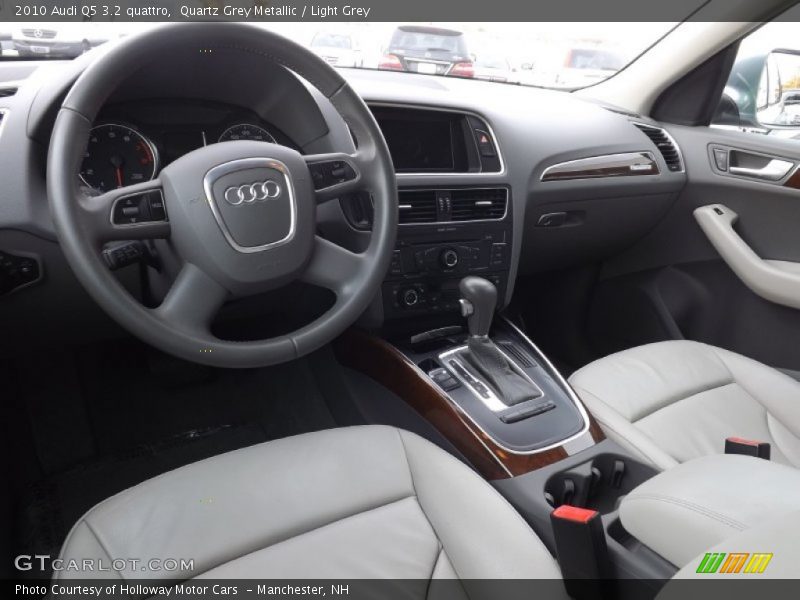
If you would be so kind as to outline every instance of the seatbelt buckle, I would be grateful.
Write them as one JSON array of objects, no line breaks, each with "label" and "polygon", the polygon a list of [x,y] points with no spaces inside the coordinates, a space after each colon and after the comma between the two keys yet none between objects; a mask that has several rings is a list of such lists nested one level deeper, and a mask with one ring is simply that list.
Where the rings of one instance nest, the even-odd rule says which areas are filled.
[{"label": "seatbelt buckle", "polygon": [[564,504],[552,511],[550,516],[555,539],[557,559],[563,575],[568,594],[573,598],[601,598],[605,596],[605,585],[602,580],[608,578],[610,573],[610,565],[608,548],[600,513],[594,510]]},{"label": "seatbelt buckle", "polygon": [[751,456],[768,460],[770,459],[771,449],[770,443],[736,437],[730,437],[725,439],[725,454],[735,454]]}]

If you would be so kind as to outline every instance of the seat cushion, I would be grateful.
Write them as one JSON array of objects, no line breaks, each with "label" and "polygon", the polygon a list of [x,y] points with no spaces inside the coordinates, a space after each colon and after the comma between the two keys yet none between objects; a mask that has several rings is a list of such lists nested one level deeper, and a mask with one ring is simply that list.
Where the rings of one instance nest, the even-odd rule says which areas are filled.
[{"label": "seat cushion", "polygon": [[733,436],[771,442],[772,460],[800,468],[800,383],[778,371],[740,355],[705,344],[689,341],[668,341],[641,346],[602,358],[577,371],[570,379],[571,384],[609,437],[639,457],[664,470],[695,457],[724,452],[725,438]]},{"label": "seat cushion", "polygon": [[641,484],[624,497],[619,508],[619,517],[626,531],[649,548],[680,568],[688,564],[695,556],[738,532],[764,523],[767,519],[796,512],[800,506],[800,470],[754,457],[737,455],[713,455],[698,458],[676,466],[655,476]]},{"label": "seat cushion", "polygon": [[[686,586],[682,580],[708,579],[733,579],[738,583],[740,593],[731,593],[732,587],[725,588],[724,598],[752,598],[755,592],[762,597],[797,597],[798,585],[787,581],[800,579],[798,568],[800,561],[800,544],[796,543],[800,535],[800,510],[793,513],[765,519],[763,523],[743,531],[734,533],[715,546],[706,549],[687,563],[660,592],[656,600],[686,600],[696,595],[697,586]],[[771,594],[767,587],[744,583],[755,574],[760,582],[766,579],[783,580],[781,586],[774,588],[777,593]],[[719,588],[715,588],[710,594],[706,588],[704,598],[718,597]]]},{"label": "seat cushion", "polygon": [[[193,560],[193,568],[153,571],[126,566],[114,574],[122,579],[261,578],[381,578],[429,580],[433,578],[560,578],[558,566],[528,525],[497,491],[457,459],[416,435],[390,427],[368,426],[324,431],[261,444],[195,463],[145,482],[112,497],[90,510],[73,528],[62,549],[62,559],[113,559],[126,557]],[[109,573],[61,571],[58,577],[109,577]]]}]

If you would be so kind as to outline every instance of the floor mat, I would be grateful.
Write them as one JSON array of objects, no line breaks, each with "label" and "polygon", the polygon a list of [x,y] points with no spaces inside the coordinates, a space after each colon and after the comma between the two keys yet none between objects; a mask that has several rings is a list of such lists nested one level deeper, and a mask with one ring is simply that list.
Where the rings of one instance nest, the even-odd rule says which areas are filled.
[{"label": "floor mat", "polygon": [[57,554],[67,532],[81,515],[103,499],[166,471],[212,456],[261,442],[336,426],[306,359],[268,368],[231,370],[203,367],[168,357],[133,341],[16,361],[14,375],[20,381],[17,405],[22,413],[13,418],[26,419],[30,429],[30,446],[35,452],[38,474],[27,468],[20,475],[17,487],[16,547],[23,554]]},{"label": "floor mat", "polygon": [[129,452],[101,458],[32,484],[26,497],[21,499],[20,531],[24,534],[19,544],[26,549],[26,553],[57,556],[64,539],[72,526],[88,509],[135,484],[192,462],[262,442],[268,439],[260,425],[226,426],[199,431],[195,430],[169,440],[136,448]]}]

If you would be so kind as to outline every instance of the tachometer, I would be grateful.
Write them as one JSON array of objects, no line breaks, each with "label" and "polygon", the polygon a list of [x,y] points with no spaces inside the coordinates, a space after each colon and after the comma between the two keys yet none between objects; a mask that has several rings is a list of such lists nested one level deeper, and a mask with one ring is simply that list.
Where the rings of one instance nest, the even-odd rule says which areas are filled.
[{"label": "tachometer", "polygon": [[86,184],[101,191],[105,191],[150,180],[155,177],[158,165],[158,159],[155,147],[150,140],[137,131],[127,126],[109,123],[96,126],[91,129],[88,145],[79,174]]},{"label": "tachometer", "polygon": [[243,140],[258,141],[276,143],[275,138],[264,128],[251,124],[244,123],[232,126],[225,130],[221,135],[218,141],[221,142]]}]

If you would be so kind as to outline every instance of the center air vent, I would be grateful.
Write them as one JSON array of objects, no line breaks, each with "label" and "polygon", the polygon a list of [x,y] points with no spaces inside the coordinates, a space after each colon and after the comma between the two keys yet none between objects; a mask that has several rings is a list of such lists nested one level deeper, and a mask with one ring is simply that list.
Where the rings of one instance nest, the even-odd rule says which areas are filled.
[{"label": "center air vent", "polygon": [[507,205],[507,190],[503,188],[488,188],[484,189],[456,189],[451,191],[452,212],[451,221],[483,220],[501,219],[505,216]]},{"label": "center air vent", "polygon": [[16,87],[0,87],[0,98],[12,96],[16,94],[18,88]]},{"label": "center air vent", "polygon": [[442,222],[458,222],[478,220],[501,220],[507,213],[508,191],[504,188],[461,188],[445,190],[399,190],[400,224],[412,224]]},{"label": "center air vent", "polygon": [[675,172],[683,171],[683,166],[680,152],[677,145],[670,135],[664,129],[639,123],[633,124],[642,131],[655,145],[663,157],[669,170]]},{"label": "center air vent", "polygon": [[403,224],[428,223],[437,221],[437,203],[435,190],[415,190],[411,191],[399,191],[399,222]]}]

